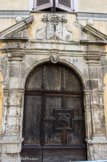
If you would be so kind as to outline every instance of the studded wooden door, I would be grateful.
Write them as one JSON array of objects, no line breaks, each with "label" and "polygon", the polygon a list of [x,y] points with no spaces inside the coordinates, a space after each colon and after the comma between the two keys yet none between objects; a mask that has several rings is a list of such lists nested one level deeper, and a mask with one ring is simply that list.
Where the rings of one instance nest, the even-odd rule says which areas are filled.
[{"label": "studded wooden door", "polygon": [[24,111],[23,134],[24,139],[23,146],[21,155],[22,157],[22,162],[67,162],[79,160],[86,160],[85,132],[83,100],[83,90],[82,85],[80,80],[73,70],[69,68],[59,64],[55,64],[47,63],[36,68],[30,75],[27,80],[26,84],[25,99]]}]

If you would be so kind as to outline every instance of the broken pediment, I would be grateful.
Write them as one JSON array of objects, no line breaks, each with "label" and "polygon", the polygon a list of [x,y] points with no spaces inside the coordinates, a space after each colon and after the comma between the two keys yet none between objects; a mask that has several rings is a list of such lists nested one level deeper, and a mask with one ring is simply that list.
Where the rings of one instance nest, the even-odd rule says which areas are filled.
[{"label": "broken pediment", "polygon": [[0,39],[14,39],[12,38],[16,39],[14,38],[19,39],[23,39],[28,38],[28,28],[32,22],[33,20],[33,16],[31,16],[27,18],[22,20],[23,21],[18,22],[10,27],[6,29],[1,32],[0,33]]},{"label": "broken pediment", "polygon": [[81,37],[81,41],[98,42],[106,42],[107,40],[107,35],[104,34],[93,27],[87,24],[84,28],[82,25],[82,32]]},{"label": "broken pediment", "polygon": [[42,29],[37,31],[36,35],[36,39],[39,40],[55,40],[68,41],[66,42],[72,41],[72,32],[68,31],[66,23],[67,23],[67,20],[66,15],[63,14],[61,15],[54,14],[56,15],[51,14],[53,15],[44,15],[42,19],[42,20],[44,24],[43,23],[43,27]]}]

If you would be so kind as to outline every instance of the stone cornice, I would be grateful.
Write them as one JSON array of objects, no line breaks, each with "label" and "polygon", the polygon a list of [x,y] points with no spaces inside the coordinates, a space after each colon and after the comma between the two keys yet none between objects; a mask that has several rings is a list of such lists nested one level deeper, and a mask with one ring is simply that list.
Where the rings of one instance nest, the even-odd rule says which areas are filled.
[{"label": "stone cornice", "polygon": [[106,45],[107,43],[107,41],[91,41],[85,40],[81,40],[80,42],[81,44],[85,44],[89,45],[87,44],[91,45],[89,44],[94,45]]},{"label": "stone cornice", "polygon": [[77,12],[77,19],[84,20],[90,19],[95,20],[103,21],[107,21],[107,13],[98,13],[84,12]]},{"label": "stone cornice", "polygon": [[[75,56],[79,55],[85,58],[85,60],[100,60],[101,56],[105,56],[107,53],[107,52],[97,51],[93,51],[81,50],[74,48],[73,50],[71,49],[51,49],[53,48],[49,49],[50,48],[46,49],[48,48],[45,49],[44,47],[44,49],[40,47],[41,48],[7,48],[1,49],[2,53],[4,53],[8,55],[8,57],[23,57],[25,55],[39,55],[37,54],[42,55],[49,55],[55,53],[53,54],[64,55],[69,56],[67,55]],[[77,50],[74,50],[75,49]]]},{"label": "stone cornice", "polygon": [[24,18],[31,16],[30,15],[30,11],[26,10],[0,10],[0,18],[17,18],[15,17],[20,16]]},{"label": "stone cornice", "polygon": [[28,37],[23,37],[25,38],[21,37],[20,38],[16,37],[11,38],[13,37],[11,37],[9,38],[0,38],[0,41],[5,42],[7,43],[12,41],[17,42],[17,41],[22,42],[27,42],[29,40]]}]

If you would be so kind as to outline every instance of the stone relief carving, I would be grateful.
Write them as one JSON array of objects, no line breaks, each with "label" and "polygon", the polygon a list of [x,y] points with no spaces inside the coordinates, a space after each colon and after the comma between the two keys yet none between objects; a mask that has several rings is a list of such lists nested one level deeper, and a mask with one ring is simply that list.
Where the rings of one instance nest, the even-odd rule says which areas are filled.
[{"label": "stone relief carving", "polygon": [[55,64],[56,63],[59,61],[59,56],[56,54],[52,54],[50,58],[51,62]]},{"label": "stone relief carving", "polygon": [[67,19],[65,15],[44,15],[42,19],[42,20],[44,23],[43,28],[41,30],[37,31],[36,35],[36,39],[41,40],[56,40],[69,41],[67,42],[72,41],[72,33],[67,30],[67,25],[66,27]]}]

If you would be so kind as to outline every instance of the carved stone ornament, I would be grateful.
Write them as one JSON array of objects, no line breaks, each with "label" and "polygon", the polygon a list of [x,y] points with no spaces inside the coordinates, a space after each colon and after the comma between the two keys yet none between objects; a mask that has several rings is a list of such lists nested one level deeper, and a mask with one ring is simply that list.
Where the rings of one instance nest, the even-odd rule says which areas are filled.
[{"label": "carved stone ornament", "polygon": [[51,62],[55,64],[56,63],[59,61],[59,56],[56,54],[52,54],[50,58]]},{"label": "carved stone ornament", "polygon": [[69,32],[67,29],[67,24],[66,26],[67,20],[66,15],[64,14],[60,15],[60,16],[56,14],[55,15],[51,14],[52,15],[45,14],[42,19],[42,20],[44,24],[43,23],[43,27],[42,29],[37,31],[36,35],[36,39],[41,40],[48,40],[67,41],[67,42],[72,41],[72,32]]},{"label": "carved stone ornament", "polygon": [[55,131],[60,131],[60,132],[64,130],[66,130],[68,132],[72,131],[74,129],[73,126],[73,109],[69,110],[69,109],[64,110],[66,109],[54,109],[54,119],[55,117],[54,125]]}]

